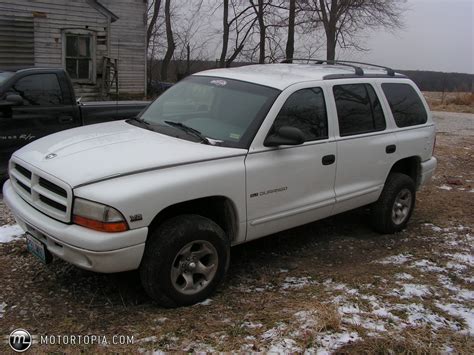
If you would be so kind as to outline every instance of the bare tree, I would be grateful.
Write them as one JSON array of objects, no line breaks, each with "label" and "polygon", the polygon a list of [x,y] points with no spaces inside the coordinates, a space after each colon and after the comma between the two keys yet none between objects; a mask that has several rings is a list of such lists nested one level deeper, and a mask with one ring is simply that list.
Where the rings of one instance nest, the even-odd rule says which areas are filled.
[{"label": "bare tree", "polygon": [[[242,51],[246,42],[252,34],[257,20],[252,11],[253,7],[244,1],[242,0],[223,0],[222,4],[223,8],[223,20],[222,47],[219,62],[219,67],[229,67]],[[229,50],[229,43],[232,39],[234,46]]]},{"label": "bare tree", "polygon": [[165,0],[165,24],[166,28],[167,48],[165,55],[162,62],[161,71],[161,80],[166,81],[168,77],[168,67],[174,52],[175,48],[175,44],[173,36],[173,33],[171,25],[171,15],[170,6],[171,0]]},{"label": "bare tree", "polygon": [[155,28],[158,18],[160,8],[161,4],[161,0],[153,0],[150,5],[148,12],[149,14],[151,11],[151,17],[149,20],[147,30],[147,47],[148,45],[149,47],[151,38],[155,30]]},{"label": "bare tree", "polygon": [[259,63],[265,63],[265,58],[266,32],[267,26],[265,22],[265,15],[266,11],[265,10],[267,6],[271,1],[271,0],[267,2],[264,0],[249,0],[253,8],[258,22],[259,32]]},{"label": "bare tree", "polygon": [[288,23],[288,33],[286,47],[286,57],[287,61],[291,62],[291,58],[295,57],[294,56],[295,36],[295,26],[296,4],[296,0],[290,0],[289,6]]},{"label": "bare tree", "polygon": [[305,2],[315,16],[315,20],[319,20],[323,25],[326,37],[327,57],[328,60],[334,60],[336,55],[336,48],[338,44],[342,48],[355,48],[359,50],[363,49],[357,42],[357,33],[364,29],[383,27],[389,29],[393,29],[401,27],[400,15],[403,11],[402,4],[404,0],[305,0]]}]

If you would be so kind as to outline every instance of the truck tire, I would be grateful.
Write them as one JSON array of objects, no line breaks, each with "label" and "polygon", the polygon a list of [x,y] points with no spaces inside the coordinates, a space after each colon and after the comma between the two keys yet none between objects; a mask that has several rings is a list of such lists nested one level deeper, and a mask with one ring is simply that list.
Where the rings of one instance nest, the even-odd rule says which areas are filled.
[{"label": "truck tire", "polygon": [[191,305],[204,300],[213,293],[223,278],[228,268],[230,256],[230,245],[223,230],[214,221],[198,215],[181,215],[167,220],[149,234],[140,268],[140,275],[142,284],[147,294],[160,305],[171,308],[173,307]]},{"label": "truck tire", "polygon": [[384,234],[392,234],[403,230],[406,226],[410,218],[415,206],[415,201],[416,191],[414,181],[407,175],[400,173],[391,173],[387,179],[381,195],[378,200],[372,207],[372,214],[371,219],[373,227],[377,232]]}]

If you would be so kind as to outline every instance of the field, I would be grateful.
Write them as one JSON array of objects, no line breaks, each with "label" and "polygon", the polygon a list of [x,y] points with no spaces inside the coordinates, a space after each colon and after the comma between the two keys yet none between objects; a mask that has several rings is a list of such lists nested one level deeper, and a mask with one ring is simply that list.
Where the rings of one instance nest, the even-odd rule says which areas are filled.
[{"label": "field", "polygon": [[432,110],[439,111],[455,112],[466,113],[474,113],[474,92],[424,92],[423,93],[430,106]]},{"label": "field", "polygon": [[[34,335],[94,335],[107,336],[110,343],[116,334],[133,337],[133,344],[55,345],[33,344],[34,352],[196,351],[226,351],[325,352],[350,353],[354,352],[439,353],[474,354],[474,115],[437,112],[435,116],[439,130],[435,155],[439,158],[439,166],[434,179],[418,193],[415,212],[406,230],[396,235],[378,235],[369,228],[367,209],[362,209],[310,224],[234,248],[228,277],[215,296],[201,304],[179,309],[165,309],[155,306],[143,292],[136,272],[107,275],[94,274],[73,267],[59,260],[45,267],[27,253],[22,236],[0,245],[0,334],[6,335],[16,328],[24,328]],[[19,234],[12,226],[14,222],[6,207],[0,203],[0,233],[7,242],[6,235]],[[0,354],[10,351],[6,343],[0,343]]]}]

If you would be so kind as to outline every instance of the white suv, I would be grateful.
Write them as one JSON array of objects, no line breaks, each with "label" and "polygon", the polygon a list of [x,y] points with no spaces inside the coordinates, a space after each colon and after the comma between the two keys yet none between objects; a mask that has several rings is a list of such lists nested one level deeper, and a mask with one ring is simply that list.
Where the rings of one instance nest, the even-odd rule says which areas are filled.
[{"label": "white suv", "polygon": [[389,69],[369,68],[339,62],[335,64],[275,64],[211,70],[192,75],[173,86],[149,106],[137,119],[87,126],[57,133],[38,140],[17,151],[10,161],[9,172],[10,180],[3,187],[4,199],[27,234],[28,249],[46,263],[54,255],[84,269],[107,273],[139,269],[145,291],[160,304],[169,307],[192,304],[209,296],[223,278],[228,266],[231,246],[366,205],[372,206],[374,228],[381,233],[395,233],[405,227],[414,209],[416,189],[431,177],[438,163],[432,155],[435,141],[435,128],[426,102],[413,82]]}]

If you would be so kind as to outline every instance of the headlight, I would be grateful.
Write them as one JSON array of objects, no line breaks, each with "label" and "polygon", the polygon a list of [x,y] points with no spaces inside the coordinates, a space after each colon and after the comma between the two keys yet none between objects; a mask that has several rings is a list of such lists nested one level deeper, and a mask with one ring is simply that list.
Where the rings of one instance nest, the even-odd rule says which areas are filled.
[{"label": "headlight", "polygon": [[79,198],[75,198],[73,212],[73,223],[92,229],[104,232],[122,232],[128,230],[128,226],[126,220],[120,212],[113,208],[102,204]]}]

